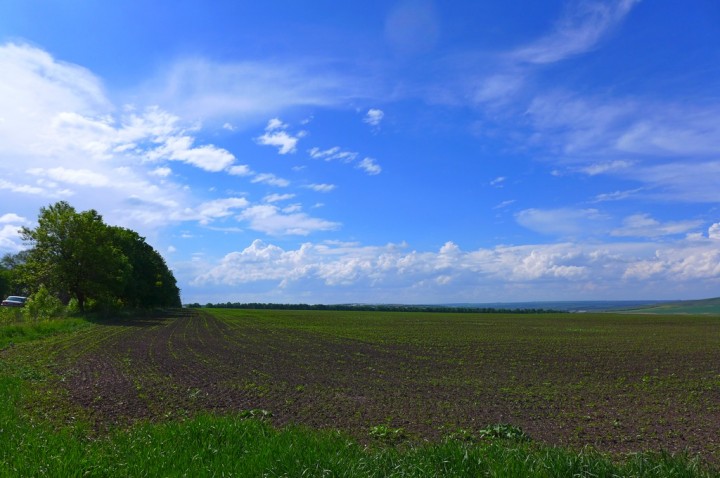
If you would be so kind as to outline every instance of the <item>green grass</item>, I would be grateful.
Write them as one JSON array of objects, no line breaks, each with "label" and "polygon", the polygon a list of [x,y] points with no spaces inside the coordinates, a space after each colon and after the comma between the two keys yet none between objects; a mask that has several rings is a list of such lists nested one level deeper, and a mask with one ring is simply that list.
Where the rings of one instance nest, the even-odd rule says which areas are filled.
[{"label": "green grass", "polygon": [[9,325],[0,326],[0,350],[10,345],[40,339],[48,336],[73,332],[80,329],[90,326],[91,322],[81,318],[65,318],[34,322],[22,322]]},{"label": "green grass", "polygon": [[[11,356],[0,352],[0,477],[30,476],[87,477],[184,476],[395,477],[459,476],[536,477],[713,477],[720,472],[694,459],[660,453],[644,453],[612,458],[589,449],[573,450],[547,446],[523,439],[502,438],[503,433],[489,433],[486,437],[473,440],[454,439],[433,443],[395,446],[382,439],[367,447],[337,432],[294,427],[278,429],[261,420],[245,418],[248,414],[217,415],[203,414],[187,419],[155,423],[142,422],[127,428],[117,428],[99,435],[80,419],[59,423],[34,413],[33,405],[39,397],[36,383],[45,380],[49,359],[33,353],[37,345],[63,340],[73,334],[83,334],[97,325],[80,319],[65,319],[61,321],[0,327],[0,350],[8,344],[35,341],[22,345],[23,354]],[[495,323],[494,341],[519,335],[518,326],[533,330],[551,342],[569,334],[579,340],[596,343],[612,332],[612,318],[600,318],[583,325],[556,317],[551,328],[545,318],[504,323],[500,316],[477,319],[452,318],[452,328],[437,323],[436,316],[391,316],[400,323],[406,320],[410,327],[388,324],[385,316],[365,315],[331,319],[329,315],[316,316],[272,311],[265,319],[265,327],[295,329],[374,342],[414,343],[420,339],[417,324],[425,319],[436,334],[437,345],[458,345],[457,338],[474,330],[474,341],[483,336],[477,329]],[[672,328],[673,319],[657,322]],[[252,324],[258,325],[256,311]],[[242,320],[236,311],[235,320]]]},{"label": "green grass", "polygon": [[22,382],[17,378],[3,377],[0,384],[0,476],[125,477],[185,476],[200,477],[230,476],[345,477],[465,477],[470,476],[543,477],[576,476],[617,477],[706,477],[717,476],[694,460],[666,455],[634,455],[620,464],[590,450],[576,452],[511,440],[486,440],[476,443],[449,440],[441,443],[409,448],[381,447],[366,448],[335,432],[322,432],[299,428],[275,429],[261,421],[243,418],[239,415],[223,416],[201,415],[190,420],[157,424],[143,423],[126,430],[117,430],[107,436],[91,439],[83,425],[66,426],[58,430],[47,423],[36,423],[18,413],[22,395]]}]

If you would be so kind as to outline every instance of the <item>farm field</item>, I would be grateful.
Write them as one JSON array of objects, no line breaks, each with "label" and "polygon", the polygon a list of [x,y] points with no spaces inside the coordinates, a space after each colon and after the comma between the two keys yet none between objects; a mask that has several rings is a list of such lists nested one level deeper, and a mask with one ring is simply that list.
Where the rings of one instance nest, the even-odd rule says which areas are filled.
[{"label": "farm field", "polygon": [[590,445],[601,452],[628,453],[648,450],[685,451],[716,464],[720,458],[720,318],[705,316],[656,316],[612,314],[560,314],[518,315],[205,309],[175,317],[100,322],[68,333],[5,348],[0,357],[8,366],[25,370],[34,400],[25,408],[33,417],[58,423],[84,422],[95,435],[144,420],[168,422],[208,412],[223,414],[253,410],[277,425],[297,424],[316,429],[339,429],[361,443],[370,441],[370,429],[402,430],[402,440],[412,442],[438,441],[449,435],[474,435],[489,425],[501,423],[517,426],[536,442],[578,449]]}]

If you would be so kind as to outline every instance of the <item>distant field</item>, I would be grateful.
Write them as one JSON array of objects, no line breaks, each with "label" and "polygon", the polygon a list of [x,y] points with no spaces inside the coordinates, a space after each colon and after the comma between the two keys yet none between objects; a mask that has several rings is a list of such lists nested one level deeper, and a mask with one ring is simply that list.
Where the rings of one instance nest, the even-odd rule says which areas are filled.
[{"label": "distant field", "polygon": [[[185,418],[200,412],[270,411],[274,424],[300,424],[315,428],[341,429],[362,442],[369,440],[369,430],[380,425],[403,431],[404,440],[433,442],[451,434],[473,433],[494,423],[517,425],[537,442],[580,448],[588,444],[607,452],[631,452],[645,450],[690,451],[717,463],[720,459],[720,319],[703,316],[653,316],[618,314],[564,314],[518,315],[227,310],[219,309],[176,318],[107,322],[41,341],[16,345],[0,353],[0,357],[13,367],[27,367],[35,398],[31,412],[61,422],[82,420],[98,433],[145,419],[165,421]],[[39,373],[37,367],[47,367],[48,373]]]},{"label": "distant field", "polygon": [[645,307],[628,309],[629,312],[639,313],[660,314],[695,314],[716,315],[720,316],[720,298],[708,299],[689,301],[682,301],[659,304]]}]

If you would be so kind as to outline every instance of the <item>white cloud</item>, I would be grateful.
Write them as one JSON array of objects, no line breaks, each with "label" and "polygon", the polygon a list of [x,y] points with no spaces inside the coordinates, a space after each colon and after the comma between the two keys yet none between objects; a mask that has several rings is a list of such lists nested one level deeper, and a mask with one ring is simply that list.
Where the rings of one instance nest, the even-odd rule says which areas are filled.
[{"label": "white cloud", "polygon": [[46,189],[38,187],[25,184],[17,184],[1,179],[0,180],[0,190],[8,190],[14,193],[22,193],[27,194],[42,195],[46,193]]},{"label": "white cloud", "polygon": [[47,177],[55,181],[84,186],[99,187],[105,187],[110,183],[110,179],[106,176],[86,169],[70,169],[62,167],[58,167],[45,170],[41,168],[32,168],[26,171],[30,175]]},{"label": "white cloud", "polygon": [[146,154],[147,158],[154,161],[163,159],[170,160],[182,161],[207,171],[214,172],[219,172],[231,166],[235,160],[234,156],[226,150],[212,145],[206,145],[195,147],[193,145],[194,139],[188,136],[173,136],[165,139],[159,147],[153,149]]},{"label": "white cloud", "polygon": [[301,131],[294,136],[293,136],[282,130],[284,126],[282,123],[278,124],[274,124],[275,121],[280,122],[276,119],[270,120],[270,121],[265,129],[265,133],[255,138],[258,143],[267,146],[275,146],[280,154],[294,153],[297,149],[297,143],[305,134]]},{"label": "white cloud", "polygon": [[503,209],[511,205],[517,201],[515,200],[505,200],[495,206],[493,209]]},{"label": "white cloud", "polygon": [[384,112],[379,109],[370,108],[366,114],[363,120],[366,123],[372,126],[377,127],[379,126],[384,116]]},{"label": "white cloud", "polygon": [[283,213],[278,207],[268,204],[264,205],[256,205],[246,208],[237,218],[240,220],[249,222],[249,227],[253,230],[263,232],[270,235],[308,235],[312,232],[334,230],[340,227],[338,223],[328,221],[311,217],[304,213],[299,212],[289,213]]},{"label": "white cloud", "polygon": [[291,199],[295,197],[295,194],[271,194],[264,197],[263,201],[267,203],[271,203],[283,201]]},{"label": "white cloud", "polygon": [[27,219],[14,213],[7,213],[0,216],[0,224],[13,223],[25,224],[28,222]]},{"label": "white cloud", "polygon": [[290,182],[286,179],[280,178],[271,173],[262,173],[257,175],[250,181],[253,183],[261,183],[270,185],[278,187],[285,187],[289,186]]},{"label": "white cloud", "polygon": [[715,101],[700,105],[685,102],[677,104],[666,102],[664,104],[648,105],[629,127],[623,131],[616,141],[615,147],[620,151],[633,153],[672,156],[684,155],[701,156],[715,156],[720,146],[720,127],[717,123],[720,106]]},{"label": "white cloud", "polygon": [[542,64],[553,63],[588,51],[595,47],[602,38],[629,13],[632,8],[640,0],[616,0],[609,2],[587,1],[575,3],[557,25],[554,31],[548,35],[528,45],[519,48],[513,52],[511,56],[518,61],[536,64]]},{"label": "white cloud", "polygon": [[708,232],[708,237],[711,239],[715,240],[719,240],[720,238],[720,223],[714,223],[709,227]]},{"label": "white cloud", "polygon": [[489,185],[500,188],[503,187],[504,184],[507,178],[502,176],[500,176],[491,181]]},{"label": "white cloud", "polygon": [[337,187],[333,184],[330,184],[322,183],[320,184],[311,184],[307,186],[306,187],[313,190],[317,192],[326,193],[333,191]]},{"label": "white cloud", "polygon": [[288,128],[287,124],[282,122],[279,118],[273,118],[269,120],[267,125],[265,129],[267,131],[272,131],[280,129],[283,130]]},{"label": "white cloud", "polygon": [[307,64],[299,60],[214,62],[199,58],[189,58],[177,62],[162,70],[158,77],[148,83],[142,95],[147,98],[147,103],[161,104],[186,118],[219,118],[224,121],[231,117],[234,128],[242,128],[254,124],[258,119],[300,106],[327,107],[344,105],[348,98],[367,97],[371,82],[356,75],[350,76],[340,73],[336,60],[324,64],[316,60]]},{"label": "white cloud", "polygon": [[647,214],[635,214],[624,219],[622,227],[612,231],[610,235],[624,237],[648,237],[652,238],[669,235],[684,234],[693,229],[697,229],[701,225],[703,221],[694,220],[680,221],[672,221],[661,223]]},{"label": "white cloud", "polygon": [[229,174],[237,176],[248,176],[254,174],[248,165],[235,165],[228,168],[227,171]]},{"label": "white cloud", "polygon": [[585,209],[564,208],[552,209],[537,209],[533,208],[523,210],[516,214],[516,221],[524,227],[543,234],[556,235],[565,237],[572,236],[591,235],[606,230],[606,223],[609,218],[598,210],[593,208]]},{"label": "white cloud", "polygon": [[233,215],[237,209],[242,209],[248,207],[249,203],[247,199],[239,197],[227,198],[214,200],[203,203],[198,206],[196,212],[192,213],[200,222],[202,224],[207,224],[214,220],[214,219],[226,217]]},{"label": "white cloud", "polygon": [[9,224],[5,224],[0,227],[0,251],[5,252],[11,252],[13,253],[18,252],[23,249],[19,226]]},{"label": "white cloud", "polygon": [[154,176],[163,177],[167,177],[171,175],[172,174],[172,170],[168,167],[159,167],[149,172],[150,175]]},{"label": "white cloud", "polygon": [[329,297],[360,300],[387,292],[386,301],[419,302],[423,303],[447,297],[446,284],[452,283],[457,297],[475,301],[520,300],[555,300],[570,297],[596,297],[598,293],[607,297],[628,298],[629,283],[633,284],[633,294],[637,293],[637,281],[651,280],[652,288],[643,289],[657,297],[673,297],[677,290],[687,288],[708,293],[720,284],[720,253],[714,240],[706,239],[697,241],[679,241],[672,243],[555,244],[549,245],[500,246],[492,248],[464,251],[450,241],[435,252],[420,252],[408,249],[407,245],[364,246],[354,243],[330,242],[317,244],[305,243],[295,249],[286,250],[278,246],[256,241],[244,250],[228,254],[195,277],[194,285],[215,287],[268,282],[270,289],[279,286],[289,295],[308,290],[308,284],[323,285]]},{"label": "white cloud", "polygon": [[583,167],[579,168],[580,171],[588,175],[592,176],[626,169],[632,166],[634,163],[630,161],[618,160],[596,163]]},{"label": "white cloud", "polygon": [[642,190],[641,188],[637,188],[637,189],[621,191],[616,191],[609,193],[604,193],[596,195],[593,201],[595,202],[618,201],[627,199],[634,196]]},{"label": "white cloud", "polygon": [[358,164],[357,168],[364,170],[367,174],[371,175],[375,175],[379,174],[383,169],[377,164],[373,158],[366,157]]},{"label": "white cloud", "polygon": [[341,148],[336,146],[325,150],[322,150],[316,147],[311,148],[308,152],[313,159],[323,159],[327,161],[338,160],[345,162],[349,162],[353,161],[358,157],[358,152],[342,151]]}]

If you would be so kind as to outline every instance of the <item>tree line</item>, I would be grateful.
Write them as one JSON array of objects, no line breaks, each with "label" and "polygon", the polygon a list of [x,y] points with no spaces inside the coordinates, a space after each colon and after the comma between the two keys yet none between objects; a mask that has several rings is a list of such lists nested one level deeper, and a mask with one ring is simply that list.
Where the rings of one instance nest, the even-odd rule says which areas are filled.
[{"label": "tree line", "polygon": [[61,201],[49,206],[41,208],[36,228],[22,227],[21,236],[29,248],[17,254],[4,256],[0,264],[0,287],[17,295],[30,295],[42,287],[60,300],[65,306],[73,300],[80,311],[85,311],[89,305],[100,304],[104,307],[131,308],[175,307],[181,306],[180,292],[175,279],[161,255],[154,249],[136,232],[125,228],[107,225],[95,210],[79,212],[67,202]]},{"label": "tree line", "polygon": [[382,304],[378,305],[352,304],[325,305],[321,304],[287,304],[265,303],[235,303],[227,302],[218,304],[209,303],[204,306],[198,303],[186,304],[191,308],[202,308],[255,309],[301,310],[356,311],[397,312],[430,312],[453,313],[482,313],[505,314],[525,314],[558,313],[563,311],[533,308],[517,309],[482,307],[470,307],[427,305],[402,305]]}]

